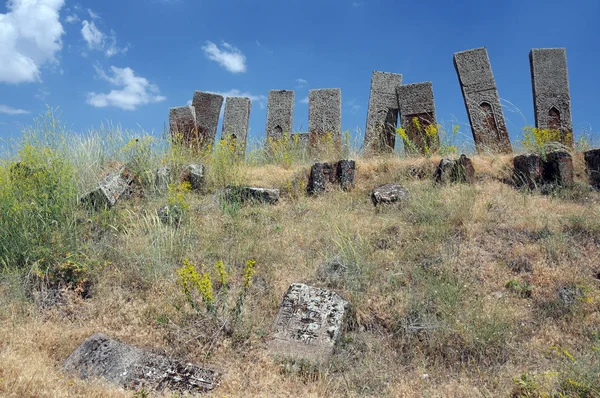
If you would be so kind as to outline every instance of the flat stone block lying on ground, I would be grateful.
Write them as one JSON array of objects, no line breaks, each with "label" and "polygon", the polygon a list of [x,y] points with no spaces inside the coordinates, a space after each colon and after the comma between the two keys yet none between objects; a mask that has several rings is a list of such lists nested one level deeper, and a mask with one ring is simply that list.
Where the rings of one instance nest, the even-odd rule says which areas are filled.
[{"label": "flat stone block lying on ground", "polygon": [[277,189],[273,189],[254,187],[227,187],[225,190],[225,198],[230,201],[239,201],[242,203],[256,203],[277,204],[280,196],[280,191]]},{"label": "flat stone block lying on ground", "polygon": [[312,165],[307,188],[308,193],[313,194],[317,194],[326,191],[330,184],[339,184],[343,190],[349,190],[354,187],[355,175],[355,169],[356,165],[354,160],[341,160],[335,163],[319,162]]},{"label": "flat stone block lying on ground", "polygon": [[600,189],[600,149],[593,149],[584,152],[584,157],[586,165],[586,170],[588,177],[589,184],[596,189]]},{"label": "flat stone block lying on ground", "polygon": [[67,371],[75,374],[82,379],[99,377],[129,389],[150,389],[158,391],[167,390],[189,393],[210,391],[218,386],[218,373],[214,370],[206,369],[193,364],[178,361],[113,340],[102,334],[94,334],[81,344],[64,362],[64,366]]},{"label": "flat stone block lying on ground", "polygon": [[390,204],[399,201],[403,200],[408,197],[408,191],[402,185],[395,183],[390,183],[375,187],[371,193],[371,199],[374,205],[376,206],[380,204]]},{"label": "flat stone block lying on ground", "polygon": [[450,182],[455,183],[466,183],[473,184],[475,181],[475,171],[472,160],[463,154],[457,159],[442,158],[436,170],[436,181],[442,183],[446,183]]},{"label": "flat stone block lying on ground", "polygon": [[119,171],[113,172],[104,177],[99,183],[97,188],[83,196],[80,200],[82,203],[86,203],[96,209],[100,209],[106,207],[113,207],[121,197],[129,192],[134,179],[133,173],[128,168],[121,168]]},{"label": "flat stone block lying on ground", "polygon": [[273,354],[293,359],[301,359],[316,362],[322,362],[327,360],[333,352],[335,345],[341,336],[349,314],[349,303],[335,292],[298,283],[293,283],[289,288],[283,299],[274,323],[272,337],[269,342],[269,348]]}]

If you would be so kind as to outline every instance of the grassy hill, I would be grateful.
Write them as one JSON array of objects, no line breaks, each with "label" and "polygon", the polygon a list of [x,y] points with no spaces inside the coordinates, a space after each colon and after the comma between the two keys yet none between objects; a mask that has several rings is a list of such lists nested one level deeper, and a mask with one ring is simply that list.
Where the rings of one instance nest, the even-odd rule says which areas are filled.
[{"label": "grassy hill", "polygon": [[[133,141],[128,133],[112,127],[87,136],[66,135],[57,120],[45,118],[26,131],[19,155],[7,157],[0,165],[0,259],[3,269],[0,291],[0,395],[20,397],[143,397],[150,393],[125,391],[101,381],[80,381],[61,371],[61,362],[88,336],[99,331],[122,341],[219,369],[224,373],[220,387],[206,397],[369,396],[412,397],[600,397],[600,195],[587,187],[582,154],[574,153],[576,186],[545,194],[518,190],[506,183],[513,173],[511,156],[473,156],[477,183],[437,185],[432,177],[440,157],[402,157],[397,154],[366,159],[352,153],[324,154],[324,158],[350,157],[357,160],[356,186],[350,193],[334,189],[314,198],[304,194],[311,160],[305,153],[284,147],[267,157],[262,150],[250,153],[246,162],[236,162],[226,145],[200,156],[145,136]],[[322,366],[273,359],[264,344],[283,295],[292,281],[334,289],[352,302],[353,318],[330,363]],[[76,201],[106,173],[124,164],[137,174],[137,189],[111,209],[91,211]],[[224,199],[220,193],[230,183],[280,188],[282,200],[276,205],[242,205]],[[369,198],[372,187],[389,182],[402,183],[411,194],[405,202],[376,209]],[[206,187],[202,192],[193,191],[178,177],[191,161],[207,166]],[[153,183],[154,170],[167,163],[175,177],[167,192],[156,192]],[[156,210],[168,204],[183,209],[181,223],[171,226],[160,221]],[[186,270],[193,269],[203,288],[185,288]]]}]

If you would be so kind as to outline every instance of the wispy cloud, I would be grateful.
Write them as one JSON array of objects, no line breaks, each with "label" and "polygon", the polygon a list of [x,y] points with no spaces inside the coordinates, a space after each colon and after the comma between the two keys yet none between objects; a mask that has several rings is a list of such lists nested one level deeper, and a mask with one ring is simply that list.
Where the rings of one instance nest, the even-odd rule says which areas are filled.
[{"label": "wispy cloud", "polygon": [[361,107],[358,103],[357,105],[356,99],[351,99],[351,100],[347,102],[347,106],[350,107],[351,112],[354,113],[355,113],[361,109]]},{"label": "wispy cloud", "polygon": [[72,15],[68,15],[65,19],[65,23],[66,22],[70,24],[73,24],[79,22],[80,20],[79,16],[75,14],[70,14]]},{"label": "wispy cloud", "polygon": [[110,70],[111,74],[107,74],[101,67],[97,66],[95,68],[99,78],[106,81],[117,88],[112,90],[106,94],[91,92],[87,94],[87,103],[95,107],[107,107],[111,106],[127,110],[133,110],[142,105],[164,101],[167,98],[159,94],[159,89],[156,85],[152,84],[145,78],[136,75],[130,67],[122,68],[111,66]]},{"label": "wispy cloud", "polygon": [[296,83],[297,83],[296,87],[299,89],[303,88],[307,85],[308,81],[302,78],[298,78],[297,80],[296,78]]},{"label": "wispy cloud", "polygon": [[123,47],[118,47],[116,32],[111,29],[108,35],[103,33],[97,26],[93,20],[91,21],[83,20],[82,25],[81,34],[87,45],[90,50],[95,50],[104,52],[107,57],[111,57],[118,54],[126,54],[130,46],[129,44]]},{"label": "wispy cloud", "polygon": [[91,19],[95,20],[96,19],[101,19],[101,17],[91,9],[89,8],[88,7],[87,11]]},{"label": "wispy cloud", "polygon": [[309,103],[309,99],[307,95],[306,97],[300,100],[300,103],[304,104],[308,104]]},{"label": "wispy cloud", "polygon": [[1,105],[0,103],[0,113],[4,114],[13,115],[28,114],[31,112],[26,110],[14,108],[6,105]]},{"label": "wispy cloud", "polygon": [[222,48],[220,48],[214,43],[208,40],[202,48],[205,54],[209,59],[218,63],[227,70],[232,73],[242,73],[246,71],[246,60],[244,54],[239,50],[228,43],[224,42],[222,44]]}]

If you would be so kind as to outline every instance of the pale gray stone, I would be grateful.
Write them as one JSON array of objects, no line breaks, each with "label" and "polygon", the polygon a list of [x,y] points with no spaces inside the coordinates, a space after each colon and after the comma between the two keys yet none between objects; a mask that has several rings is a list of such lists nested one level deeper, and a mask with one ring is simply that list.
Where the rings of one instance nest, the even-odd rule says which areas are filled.
[{"label": "pale gray stone", "polygon": [[344,330],[348,318],[349,304],[343,297],[332,291],[318,288],[299,283],[292,283],[285,295],[274,322],[272,335],[268,344],[271,351],[274,355],[295,359],[306,360],[319,363],[327,361],[331,355]]},{"label": "pale gray stone", "polygon": [[193,364],[179,361],[125,344],[111,339],[99,333],[91,336],[79,346],[74,351],[64,362],[64,366],[67,371],[76,374],[80,379],[96,378],[100,377],[128,389],[150,389],[158,391],[167,390],[190,393],[211,391],[218,386],[218,374],[215,370],[203,368]]},{"label": "pale gray stone", "polygon": [[[417,151],[424,154],[426,146],[432,153],[439,147],[439,136],[436,131],[435,137],[430,137],[425,134],[425,129],[431,125],[435,126],[437,132],[437,123],[434,100],[434,96],[431,82],[426,82],[397,86],[396,90],[398,97],[401,125]],[[415,118],[419,121],[420,129],[418,129],[413,120]],[[405,145],[405,152],[412,152],[410,146]]]},{"label": "pale gray stone", "polygon": [[338,145],[341,141],[341,130],[342,126],[341,113],[342,109],[341,102],[341,89],[336,88],[330,89],[317,89],[309,91],[309,132],[311,145],[316,146],[330,133],[333,141]]},{"label": "pale gray stone", "polygon": [[124,167],[119,170],[120,171],[113,172],[107,175],[101,180],[96,188],[82,197],[80,201],[87,204],[96,209],[107,208],[113,207],[121,197],[129,192],[134,179],[133,173],[128,169]]},{"label": "pale gray stone", "polygon": [[172,182],[172,176],[170,167],[166,166],[162,166],[156,170],[155,177],[155,187],[156,191],[160,193],[168,191],[169,186]]},{"label": "pale gray stone", "polygon": [[186,169],[184,177],[184,180],[189,181],[193,190],[200,190],[203,188],[204,184],[205,173],[204,166],[200,164],[190,164]]},{"label": "pale gray stone", "polygon": [[214,146],[219,118],[224,98],[220,95],[201,91],[195,91],[193,96],[192,105],[195,110],[198,136],[197,143],[198,148],[205,149],[210,146]]},{"label": "pale gray stone", "polygon": [[462,90],[466,108],[469,118],[476,147],[479,153],[491,152],[496,153],[511,153],[512,149],[496,85],[487,51],[485,47],[454,53],[454,63]]},{"label": "pale gray stone", "polygon": [[371,193],[371,200],[375,206],[382,204],[389,204],[400,201],[405,200],[408,196],[408,192],[405,187],[400,184],[394,183],[390,183],[375,187]]},{"label": "pale gray stone", "polygon": [[394,148],[399,109],[396,87],[402,85],[402,75],[384,72],[374,71],[372,76],[364,144],[364,149],[366,153],[375,153],[392,152]]},{"label": "pale gray stone", "polygon": [[269,94],[267,112],[266,135],[267,139],[271,139],[276,141],[283,139],[285,133],[291,134],[292,130],[294,105],[294,91],[290,90],[271,90]]},{"label": "pale gray stone", "polygon": [[225,104],[225,108],[223,121],[222,138],[230,137],[236,142],[237,149],[240,156],[244,155],[246,151],[247,139],[250,113],[251,109],[251,99],[244,97],[227,97]]},{"label": "pale gray stone", "polygon": [[537,48],[530,51],[530,62],[536,127],[542,129],[561,130],[561,143],[573,147],[573,134],[570,92],[567,67],[566,48]]},{"label": "pale gray stone", "polygon": [[190,143],[197,139],[197,127],[196,112],[193,106],[181,106],[181,107],[170,108],[169,119],[170,132],[173,139],[177,140],[181,140],[186,143]]}]

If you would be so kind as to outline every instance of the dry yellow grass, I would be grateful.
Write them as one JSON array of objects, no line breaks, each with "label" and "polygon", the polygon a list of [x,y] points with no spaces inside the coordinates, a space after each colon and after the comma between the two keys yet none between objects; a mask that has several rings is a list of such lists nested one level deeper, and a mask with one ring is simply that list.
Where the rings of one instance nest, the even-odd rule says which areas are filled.
[{"label": "dry yellow grass", "polygon": [[[555,346],[568,351],[578,362],[593,354],[594,333],[600,333],[600,283],[595,277],[600,271],[600,207],[598,194],[579,187],[550,196],[518,191],[502,182],[510,173],[510,157],[474,157],[477,179],[475,186],[457,185],[436,186],[430,178],[440,158],[379,158],[357,161],[356,189],[348,193],[335,190],[314,198],[299,194],[297,184],[308,175],[307,165],[284,167],[269,165],[246,168],[242,178],[248,183],[286,190],[278,206],[249,206],[228,211],[211,195],[186,194],[187,219],[179,229],[161,225],[153,213],[167,199],[163,196],[121,202],[113,214],[89,219],[88,255],[108,263],[92,271],[92,297],[85,300],[69,291],[58,306],[42,307],[39,300],[23,299],[18,283],[2,285],[0,313],[0,395],[19,397],[130,397],[134,394],[99,381],[80,381],[63,372],[60,365],[73,349],[92,333],[100,332],[137,346],[163,350],[166,354],[220,369],[224,374],[221,386],[206,397],[319,397],[323,396],[456,397],[509,396],[516,386],[513,380],[525,373],[537,379],[537,393],[559,391],[561,381],[572,376],[572,361],[556,353]],[[349,264],[347,276],[335,289],[350,299],[355,311],[356,322],[328,366],[299,369],[271,358],[264,343],[281,298],[291,282],[304,282],[326,287],[318,267],[337,255]],[[230,333],[215,333],[215,320],[204,312],[196,313],[187,304],[174,272],[184,257],[209,267],[222,258],[232,276],[233,292],[241,286],[241,270],[246,259],[257,260],[257,273],[242,310],[241,320]],[[375,185],[399,181],[412,192],[408,203],[375,210],[368,194]],[[557,300],[557,287],[569,285],[581,287],[583,294],[567,312],[548,305]],[[534,287],[529,298],[512,293],[505,286],[509,280],[527,281]],[[532,273],[514,273],[509,263],[520,256],[528,258],[534,269]],[[432,318],[437,328],[412,335],[405,326]],[[578,180],[585,178],[580,160],[575,162]]]}]

